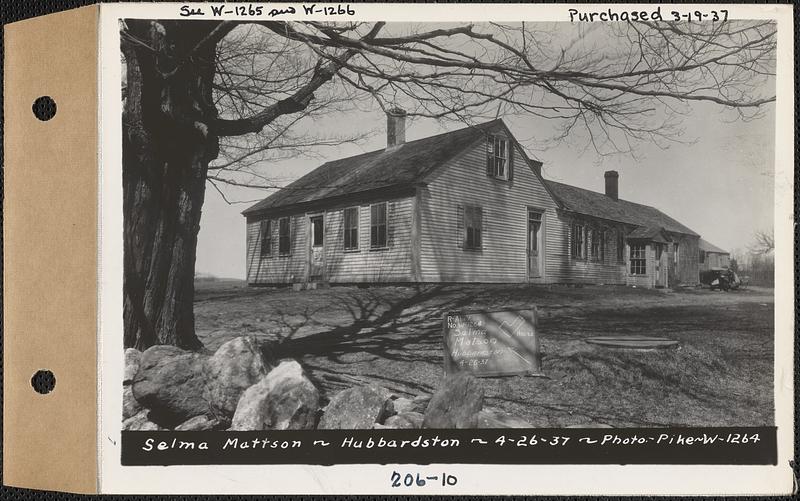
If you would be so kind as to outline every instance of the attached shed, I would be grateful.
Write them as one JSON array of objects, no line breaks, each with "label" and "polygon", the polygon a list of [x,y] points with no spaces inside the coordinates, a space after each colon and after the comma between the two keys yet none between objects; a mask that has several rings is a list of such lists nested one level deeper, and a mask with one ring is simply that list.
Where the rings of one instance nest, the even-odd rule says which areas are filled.
[{"label": "attached shed", "polygon": [[650,206],[619,199],[618,172],[608,170],[605,174],[605,194],[553,181],[546,182],[561,204],[559,216],[563,238],[567,243],[560,246],[570,251],[561,260],[562,273],[559,281],[632,285],[643,287],[672,287],[678,285],[697,284],[699,279],[698,260],[699,235],[689,228],[663,212]]},{"label": "attached shed", "polygon": [[699,251],[698,255],[699,263],[699,268],[700,272],[709,270],[713,268],[726,268],[730,266],[730,253],[720,248],[701,238],[699,242]]}]

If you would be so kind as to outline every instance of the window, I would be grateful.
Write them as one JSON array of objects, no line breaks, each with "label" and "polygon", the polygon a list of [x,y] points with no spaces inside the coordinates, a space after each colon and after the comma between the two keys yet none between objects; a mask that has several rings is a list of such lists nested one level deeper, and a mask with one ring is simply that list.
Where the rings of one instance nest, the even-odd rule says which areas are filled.
[{"label": "window", "polygon": [[679,264],[679,245],[678,243],[674,243],[674,262],[676,266]]},{"label": "window", "polygon": [[625,248],[625,240],[624,233],[622,229],[617,229],[617,261],[620,263],[624,262]]},{"label": "window", "polygon": [[511,179],[511,172],[513,168],[511,145],[509,140],[501,136],[490,136],[487,145],[487,175],[493,177],[500,179],[507,180]]},{"label": "window", "polygon": [[371,238],[371,248],[382,248],[387,246],[387,202],[371,205],[371,218],[370,222]]},{"label": "window", "polygon": [[359,211],[358,207],[344,209],[344,250],[356,250],[359,246],[358,238],[359,220]]},{"label": "window", "polygon": [[603,260],[605,251],[604,248],[605,231],[601,230],[594,229],[591,231],[590,248],[590,255],[592,259]]},{"label": "window", "polygon": [[646,244],[630,244],[630,252],[631,274],[639,274],[643,275],[646,274]]},{"label": "window", "polygon": [[571,256],[574,258],[585,258],[586,253],[585,250],[585,227],[581,224],[574,223],[571,228]]},{"label": "window", "polygon": [[705,264],[705,255],[706,253],[702,250],[700,250],[699,253],[699,263],[703,264],[704,262]]},{"label": "window", "polygon": [[465,249],[481,249],[482,245],[482,208],[475,206],[465,206],[464,210],[465,236]]},{"label": "window", "polygon": [[291,247],[290,230],[290,220],[287,216],[279,220],[279,255],[289,255]]},{"label": "window", "polygon": [[260,224],[260,252],[261,256],[266,256],[271,254],[271,233],[272,229],[271,220],[263,220]]},{"label": "window", "polygon": [[599,230],[599,241],[600,251],[599,258],[601,261],[605,260],[606,246],[606,241],[607,235],[606,230]]},{"label": "window", "polygon": [[310,218],[310,221],[312,229],[312,247],[322,247],[324,244],[324,221],[323,216],[315,216]]}]

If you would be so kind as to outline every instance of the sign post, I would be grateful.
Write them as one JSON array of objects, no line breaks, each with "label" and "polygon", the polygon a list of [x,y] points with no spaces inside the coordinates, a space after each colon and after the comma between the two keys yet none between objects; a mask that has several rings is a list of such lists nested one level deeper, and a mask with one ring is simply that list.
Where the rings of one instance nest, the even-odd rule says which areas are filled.
[{"label": "sign post", "polygon": [[461,371],[467,371],[478,377],[530,374],[541,375],[541,355],[537,332],[536,309],[532,307],[524,310],[504,310],[485,312],[478,311],[445,313],[443,321],[443,334],[445,370],[448,374]]}]

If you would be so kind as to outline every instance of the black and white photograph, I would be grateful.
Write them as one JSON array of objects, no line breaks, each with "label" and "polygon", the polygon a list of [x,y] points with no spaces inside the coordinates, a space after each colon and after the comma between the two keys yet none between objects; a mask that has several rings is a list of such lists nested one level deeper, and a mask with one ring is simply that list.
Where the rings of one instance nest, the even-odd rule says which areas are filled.
[{"label": "black and white photograph", "polygon": [[684,17],[664,7],[659,18],[583,18],[579,8],[561,21],[380,22],[337,19],[291,21],[265,10],[251,19],[190,15],[167,19],[131,17],[119,19],[124,247],[123,431],[450,430],[574,429],[650,429],[775,426],[775,208],[777,24],[771,19],[728,19],[728,12],[708,3]]}]

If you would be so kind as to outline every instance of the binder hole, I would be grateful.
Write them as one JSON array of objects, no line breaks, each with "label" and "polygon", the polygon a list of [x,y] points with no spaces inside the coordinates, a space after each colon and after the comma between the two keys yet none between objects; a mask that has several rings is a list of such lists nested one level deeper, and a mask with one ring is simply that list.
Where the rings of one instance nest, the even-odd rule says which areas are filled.
[{"label": "binder hole", "polygon": [[36,392],[42,394],[47,394],[54,390],[56,379],[53,373],[48,370],[38,370],[31,379],[31,385]]},{"label": "binder hole", "polygon": [[35,100],[32,109],[35,116],[42,121],[49,121],[56,113],[56,102],[49,96],[41,96]]}]

